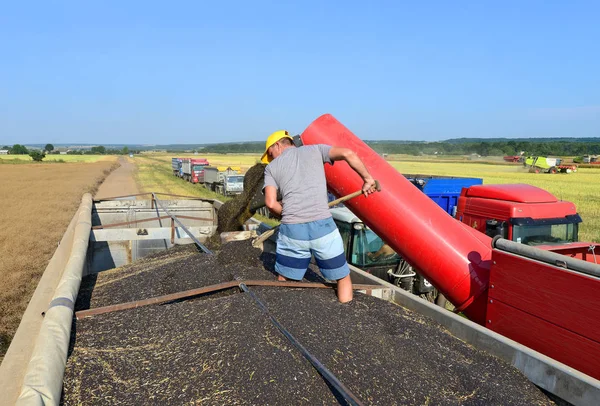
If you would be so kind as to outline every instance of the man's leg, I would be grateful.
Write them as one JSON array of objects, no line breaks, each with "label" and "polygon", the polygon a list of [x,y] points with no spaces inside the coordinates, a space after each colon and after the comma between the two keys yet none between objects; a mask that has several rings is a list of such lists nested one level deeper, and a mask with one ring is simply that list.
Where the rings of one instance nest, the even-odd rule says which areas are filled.
[{"label": "man's leg", "polygon": [[325,220],[320,221],[321,226],[318,230],[326,230],[311,241],[311,250],[319,267],[321,272],[326,279],[337,281],[337,288],[338,299],[342,304],[351,301],[353,297],[352,286],[349,267],[346,261],[342,238],[333,220],[330,218]]},{"label": "man's leg", "polygon": [[278,274],[278,281],[297,280],[302,280],[311,260],[311,255],[307,242],[293,238],[297,234],[301,234],[303,224],[297,224],[291,225],[281,224],[277,241],[275,270]]},{"label": "man's leg", "polygon": [[337,281],[337,294],[339,302],[344,303],[350,302],[353,298],[353,291],[351,279],[350,275],[347,276]]}]

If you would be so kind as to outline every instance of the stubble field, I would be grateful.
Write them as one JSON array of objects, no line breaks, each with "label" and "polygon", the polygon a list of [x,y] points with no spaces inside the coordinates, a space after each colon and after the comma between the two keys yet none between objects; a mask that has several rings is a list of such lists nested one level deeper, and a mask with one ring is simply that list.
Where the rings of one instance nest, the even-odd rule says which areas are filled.
[{"label": "stubble field", "polygon": [[[84,163],[88,163],[100,161],[114,161],[116,156],[106,155],[59,155],[48,155],[43,159],[42,163],[74,163],[79,162]],[[17,163],[20,164],[33,163],[33,161],[29,155],[0,155],[0,164],[13,164]]]},{"label": "stubble field", "polygon": [[0,356],[0,362],[4,354],[40,277],[53,254],[85,192],[95,192],[96,188],[116,164],[116,157],[106,157],[103,161],[87,163],[0,165]]}]

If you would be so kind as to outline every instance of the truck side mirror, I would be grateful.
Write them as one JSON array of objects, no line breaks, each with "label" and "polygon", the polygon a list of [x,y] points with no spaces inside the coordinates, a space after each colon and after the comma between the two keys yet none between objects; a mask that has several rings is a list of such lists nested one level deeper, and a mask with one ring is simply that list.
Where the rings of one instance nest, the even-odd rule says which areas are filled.
[{"label": "truck side mirror", "polygon": [[506,222],[502,221],[502,222],[492,219],[486,221],[486,229],[485,234],[492,238],[498,235],[504,238],[507,238],[508,232],[507,234]]}]

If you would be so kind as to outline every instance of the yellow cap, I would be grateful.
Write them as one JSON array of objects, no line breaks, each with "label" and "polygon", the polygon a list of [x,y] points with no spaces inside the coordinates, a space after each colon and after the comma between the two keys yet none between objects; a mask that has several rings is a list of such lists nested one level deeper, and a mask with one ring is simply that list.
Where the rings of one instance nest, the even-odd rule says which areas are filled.
[{"label": "yellow cap", "polygon": [[268,164],[271,160],[267,152],[269,148],[280,140],[286,138],[293,139],[286,130],[280,130],[271,134],[268,138],[266,142],[265,152],[263,154],[261,158],[261,162]]}]

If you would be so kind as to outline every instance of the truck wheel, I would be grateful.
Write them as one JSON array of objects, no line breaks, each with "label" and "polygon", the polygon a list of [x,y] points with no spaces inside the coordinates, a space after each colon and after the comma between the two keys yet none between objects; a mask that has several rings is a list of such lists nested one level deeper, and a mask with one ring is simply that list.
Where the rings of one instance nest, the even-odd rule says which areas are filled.
[{"label": "truck wheel", "polygon": [[558,173],[558,171],[556,167],[552,167],[549,169],[549,173],[554,174]]}]

